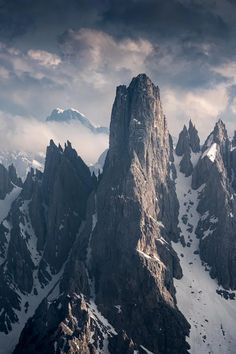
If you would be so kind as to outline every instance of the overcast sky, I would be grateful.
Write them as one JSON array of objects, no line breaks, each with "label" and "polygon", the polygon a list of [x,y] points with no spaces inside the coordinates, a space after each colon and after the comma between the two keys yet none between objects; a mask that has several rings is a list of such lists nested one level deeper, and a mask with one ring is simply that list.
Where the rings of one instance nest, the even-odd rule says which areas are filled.
[{"label": "overcast sky", "polygon": [[160,88],[163,105],[171,132],[175,135],[190,116],[204,138],[218,117],[223,118],[231,132],[236,126],[236,0],[228,0],[93,0],[0,0],[0,112],[13,116],[34,117],[43,121],[55,107],[72,107],[78,109],[96,124],[109,125],[111,108],[114,98],[116,85],[128,84],[133,76],[145,71]]}]

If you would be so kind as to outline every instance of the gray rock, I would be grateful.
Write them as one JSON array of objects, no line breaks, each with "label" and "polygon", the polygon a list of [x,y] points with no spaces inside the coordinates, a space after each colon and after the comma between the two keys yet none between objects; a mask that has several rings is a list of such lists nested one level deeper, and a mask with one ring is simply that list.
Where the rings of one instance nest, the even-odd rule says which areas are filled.
[{"label": "gray rock", "polygon": [[1,164],[0,165],[0,199],[5,199],[6,195],[13,189],[13,185],[12,185],[8,170]]},{"label": "gray rock", "polygon": [[192,174],[193,170],[193,166],[191,160],[191,154],[190,149],[186,151],[185,152],[183,156],[183,157],[180,162],[180,172],[184,173],[186,177],[188,177]]},{"label": "gray rock", "polygon": [[236,147],[236,131],[234,131],[234,135],[232,141],[232,147]]},{"label": "gray rock", "polygon": [[9,177],[10,179],[13,184],[19,187],[22,187],[23,184],[21,178],[18,177],[17,174],[15,166],[12,163],[8,168]]},{"label": "gray rock", "polygon": [[[2,309],[0,303],[0,309],[5,315],[0,318],[0,329],[6,332],[6,328],[11,328],[11,323],[17,322],[19,314],[15,310],[24,310],[21,303],[21,296],[34,292],[37,298],[38,287],[43,287],[52,281],[53,275],[60,271],[67,259],[82,222],[85,218],[87,200],[93,188],[93,181],[89,169],[77,154],[68,141],[64,150],[60,146],[58,147],[51,141],[48,148],[44,173],[31,169],[23,185],[21,193],[13,203],[7,219],[8,228],[0,224],[0,247],[1,257],[5,259],[0,268],[0,276],[2,280],[0,294],[2,301]],[[10,169],[14,180],[17,181],[14,171]],[[6,315],[8,319],[8,325],[6,325]]]},{"label": "gray rock", "polygon": [[195,126],[190,119],[189,124],[188,132],[189,136],[190,146],[193,152],[196,153],[200,152],[200,140],[198,134],[198,132]]},{"label": "gray rock", "polygon": [[183,130],[180,132],[178,142],[176,146],[176,147],[175,151],[177,156],[183,156],[187,149],[188,151],[189,149],[190,142],[189,138],[189,134],[186,126],[184,124]]},{"label": "gray rock", "polygon": [[197,130],[193,124],[191,120],[189,122],[189,126],[188,130],[184,124],[184,129],[180,132],[178,142],[175,151],[177,156],[182,156],[182,158],[180,162],[180,171],[185,174],[186,177],[188,177],[192,174],[193,168],[193,166],[191,160],[191,152],[196,153],[200,151],[200,141]]},{"label": "gray rock", "polygon": [[203,154],[193,172],[192,186],[197,189],[204,184],[204,187],[201,193],[198,207],[198,211],[202,216],[198,224],[196,232],[200,239],[200,253],[201,259],[211,267],[210,273],[212,277],[217,278],[219,283],[227,289],[231,288],[236,289],[236,264],[235,260],[236,248],[235,236],[236,220],[236,203],[233,194],[233,190],[230,181],[231,177],[230,154],[230,145],[226,130],[222,121],[218,121],[213,131],[207,139],[203,147]]},{"label": "gray rock", "polygon": [[[177,351],[187,352],[187,346],[184,339],[188,329],[187,323],[177,310],[174,297],[173,276],[181,277],[181,270],[175,253],[169,244],[169,240],[178,237],[177,224],[177,217],[178,205],[170,174],[171,151],[166,121],[162,111],[159,89],[150,80],[146,75],[141,75],[133,79],[129,87],[122,86],[118,87],[116,97],[112,111],[110,131],[110,148],[108,153],[102,178],[97,188],[97,213],[98,221],[92,237],[91,245],[92,249],[92,270],[96,285],[96,300],[106,317],[117,327],[122,323],[122,328],[134,343],[141,343],[153,352]],[[119,317],[115,316],[111,309],[119,303],[123,311]],[[164,341],[168,336],[172,338],[172,342]],[[172,299],[170,303],[166,302],[167,296]],[[162,244],[165,239],[168,246]],[[148,330],[144,323],[149,323]]]}]

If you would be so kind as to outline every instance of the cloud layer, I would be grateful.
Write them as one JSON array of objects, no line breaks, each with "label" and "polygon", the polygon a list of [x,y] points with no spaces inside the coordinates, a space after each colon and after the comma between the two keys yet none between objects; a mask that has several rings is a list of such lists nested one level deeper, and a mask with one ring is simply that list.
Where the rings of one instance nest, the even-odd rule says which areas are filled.
[{"label": "cloud layer", "polygon": [[25,118],[18,116],[13,116],[0,112],[0,150],[5,150],[5,149],[13,151],[21,151],[32,154],[45,153],[46,151],[46,147],[49,143],[50,139],[53,139],[56,144],[61,143],[62,147],[67,140],[67,139],[71,141],[72,145],[88,165],[95,163],[100,155],[108,146],[108,136],[103,134],[92,134],[78,122],[68,123],[47,122],[42,122],[33,118]]}]

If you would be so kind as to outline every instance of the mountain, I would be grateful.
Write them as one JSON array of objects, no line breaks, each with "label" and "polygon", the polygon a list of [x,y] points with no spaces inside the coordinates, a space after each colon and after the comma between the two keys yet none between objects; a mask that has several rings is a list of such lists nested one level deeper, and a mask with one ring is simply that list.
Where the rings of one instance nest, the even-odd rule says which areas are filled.
[{"label": "mountain", "polygon": [[6,354],[57,353],[166,354],[235,353],[236,341],[235,246],[235,175],[236,171],[235,136],[231,142],[222,121],[218,122],[201,149],[197,130],[192,121],[181,130],[175,151],[162,108],[159,88],[143,73],[132,80],[128,87],[121,85],[117,89],[111,117],[109,148],[101,157],[98,164],[102,167],[98,176],[92,173],[68,141],[63,149],[51,140],[46,152],[46,160],[43,172],[31,170],[22,185],[13,168],[0,170],[1,201],[5,209],[0,222],[0,344],[0,353]]},{"label": "mountain", "polygon": [[[200,253],[202,260],[211,267],[210,274],[213,278],[217,278],[220,285],[224,285],[224,288],[236,290],[236,243],[235,239],[236,221],[236,209],[235,190],[232,185],[232,176],[235,170],[235,166],[232,162],[234,154],[234,150],[231,151],[231,146],[224,123],[221,120],[217,122],[213,131],[209,136],[202,150],[202,155],[194,171],[192,184],[193,188],[198,188],[204,184],[204,188],[201,194],[198,210],[201,215],[196,232],[200,239]],[[201,178],[197,177],[201,174]]]},{"label": "mountain", "polygon": [[[1,352],[6,353],[12,352],[18,340],[17,336],[24,326],[27,319],[32,316],[37,306],[58,281],[75,239],[86,213],[86,202],[93,187],[93,183],[89,169],[80,158],[68,142],[64,150],[59,146],[57,147],[52,140],[47,149],[45,167],[43,175],[40,171],[30,171],[20,191],[17,197],[12,203],[10,211],[0,227],[0,242],[1,256],[0,276],[1,280],[0,295],[1,300],[0,305],[0,332]],[[4,203],[8,202],[5,197]]]},{"label": "mountain", "polygon": [[92,124],[81,112],[72,108],[64,110],[59,108],[57,108],[52,111],[51,115],[47,117],[46,121],[49,122],[63,122],[70,123],[74,121],[80,122],[82,126],[86,128],[91,132],[95,134],[103,133],[104,134],[109,134],[109,129],[105,127],[97,127]]}]

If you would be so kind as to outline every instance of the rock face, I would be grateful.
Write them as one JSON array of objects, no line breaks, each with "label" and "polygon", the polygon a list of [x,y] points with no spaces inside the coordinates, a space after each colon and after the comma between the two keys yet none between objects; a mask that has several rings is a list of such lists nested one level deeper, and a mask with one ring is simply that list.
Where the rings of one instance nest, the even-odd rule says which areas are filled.
[{"label": "rock face", "polygon": [[[90,196],[87,212],[86,222],[75,242],[58,291],[62,295],[54,297],[53,303],[48,299],[47,304],[43,303],[22,333],[19,344],[14,353],[21,353],[23,348],[28,348],[25,353],[36,352],[41,344],[45,344],[42,352],[53,353],[52,344],[63,353],[88,353],[107,352],[107,347],[111,353],[134,353],[137,349],[141,354],[145,348],[156,353],[187,353],[188,346],[184,339],[189,330],[189,325],[177,308],[173,283],[173,277],[180,278],[182,274],[178,259],[169,241],[178,238],[177,220],[178,206],[172,178],[174,174],[172,146],[161,105],[159,88],[155,86],[147,76],[143,74],[133,79],[129,87],[123,86],[118,87],[112,113],[110,132],[110,145],[103,172],[98,185]],[[63,308],[66,302],[66,311],[58,310]],[[49,326],[45,328],[45,318]]]},{"label": "rock face", "polygon": [[22,187],[23,184],[21,178],[17,176],[17,174],[15,166],[12,163],[8,168],[9,177],[11,181],[15,186]]},{"label": "rock face", "polygon": [[193,124],[191,120],[189,122],[189,127],[188,132],[189,136],[190,146],[193,152],[196,153],[200,152],[200,140],[198,134],[198,132],[196,128]]},{"label": "rock face", "polygon": [[7,170],[2,164],[0,164],[0,200],[4,200],[7,194],[8,194],[12,191],[14,187],[22,187],[22,183],[21,179],[17,176],[16,170],[14,166],[15,165],[10,165]]},{"label": "rock face", "polygon": [[202,150],[202,155],[193,173],[192,185],[194,189],[203,188],[199,198],[198,210],[201,215],[196,232],[200,240],[200,255],[203,261],[210,265],[211,269],[210,273],[212,277],[217,278],[219,283],[227,289],[236,289],[236,264],[235,260],[236,248],[235,234],[236,226],[236,203],[234,193],[232,175],[234,176],[234,150],[230,152],[230,143],[225,126],[222,121],[218,121],[213,131],[206,140]]},{"label": "rock face", "polygon": [[6,195],[13,189],[13,184],[12,186],[11,179],[9,173],[6,168],[2,165],[0,163],[0,199],[5,199]]},{"label": "rock face", "polygon": [[[69,142],[65,146],[64,151],[60,146],[58,147],[51,141],[47,151],[45,170],[43,174],[32,169],[29,173],[22,187],[21,193],[13,203],[9,214],[0,226],[0,276],[1,280],[0,297],[3,301],[0,302],[0,332],[8,333],[16,326],[21,325],[21,317],[25,313],[31,313],[35,307],[47,293],[57,277],[67,259],[73,243],[86,214],[86,205],[88,197],[93,187],[93,182],[88,168],[79,157]],[[11,167],[10,172],[16,182],[15,173]],[[4,342],[0,333],[0,342]]]},{"label": "rock face", "polygon": [[175,151],[177,156],[183,156],[180,162],[180,172],[184,173],[186,177],[188,177],[192,174],[193,170],[193,166],[191,160],[191,152],[196,153],[200,152],[200,141],[197,130],[193,124],[191,120],[189,122],[189,128],[187,128],[184,124],[184,129],[180,132],[178,142]]},{"label": "rock face", "polygon": [[[123,328],[134,342],[142,344],[153,352],[177,351],[185,352],[184,336],[187,332],[187,325],[176,309],[175,305],[174,292],[172,280],[173,276],[180,277],[181,271],[175,254],[168,243],[170,239],[177,239],[177,215],[178,205],[170,172],[172,153],[169,143],[169,136],[161,105],[159,88],[155,86],[146,75],[141,75],[131,81],[129,88],[122,86],[118,87],[115,101],[113,106],[110,130],[110,146],[102,178],[97,191],[97,224],[93,234],[91,243],[92,253],[91,269],[95,278],[96,296],[97,301],[108,318],[117,326],[121,323]],[[117,305],[121,305],[121,312],[119,316],[114,316],[112,308]],[[164,339],[171,333],[173,339],[170,344]],[[144,320],[149,323],[148,328],[144,325]],[[172,318],[171,324],[167,318]],[[108,269],[114,270],[109,273]],[[109,198],[104,197],[109,194]]]},{"label": "rock face", "polygon": [[180,132],[178,140],[175,151],[177,156],[183,156],[187,149],[188,151],[190,144],[188,131],[186,125],[184,125],[183,130]]}]

